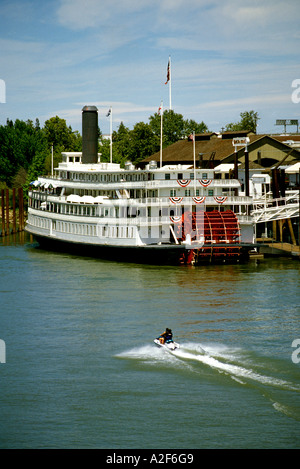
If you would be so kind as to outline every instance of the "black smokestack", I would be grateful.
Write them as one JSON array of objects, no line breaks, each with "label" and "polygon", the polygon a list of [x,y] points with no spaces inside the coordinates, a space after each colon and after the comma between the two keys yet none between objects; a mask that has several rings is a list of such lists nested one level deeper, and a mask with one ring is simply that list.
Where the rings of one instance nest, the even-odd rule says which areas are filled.
[{"label": "black smokestack", "polygon": [[82,163],[87,164],[96,164],[98,161],[98,110],[96,106],[85,106],[82,110]]}]

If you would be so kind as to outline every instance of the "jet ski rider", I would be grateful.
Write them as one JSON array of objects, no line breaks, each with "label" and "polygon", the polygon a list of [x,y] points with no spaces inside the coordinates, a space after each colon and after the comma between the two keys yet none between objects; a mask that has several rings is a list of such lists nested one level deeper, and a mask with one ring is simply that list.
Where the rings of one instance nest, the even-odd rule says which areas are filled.
[{"label": "jet ski rider", "polygon": [[172,330],[168,328],[166,328],[165,332],[164,332],[159,336],[159,340],[161,344],[173,342],[173,337]]}]

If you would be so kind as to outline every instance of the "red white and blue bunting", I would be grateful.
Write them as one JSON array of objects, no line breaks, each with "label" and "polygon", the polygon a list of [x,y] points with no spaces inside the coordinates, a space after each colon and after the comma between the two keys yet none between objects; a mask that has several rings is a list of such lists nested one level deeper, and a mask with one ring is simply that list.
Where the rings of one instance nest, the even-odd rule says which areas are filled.
[{"label": "red white and blue bunting", "polygon": [[199,196],[195,196],[197,197],[192,197],[192,199],[196,204],[200,204],[204,202],[206,198],[207,197],[201,196],[203,197]]},{"label": "red white and blue bunting", "polygon": [[184,197],[171,197],[169,198],[172,203],[175,204],[180,204],[182,202],[183,198]]},{"label": "red white and blue bunting", "polygon": [[182,216],[170,216],[170,220],[174,223],[176,223],[180,222],[182,218],[180,217]]},{"label": "red white and blue bunting", "polygon": [[214,198],[216,202],[221,204],[225,202],[227,199],[227,197],[225,196],[215,196]]},{"label": "red white and blue bunting", "polygon": [[179,179],[181,180],[177,180],[178,184],[182,187],[186,187],[190,184],[191,180],[185,179]]},{"label": "red white and blue bunting", "polygon": [[203,187],[207,187],[211,184],[212,180],[206,179],[201,179],[199,181],[200,183]]}]

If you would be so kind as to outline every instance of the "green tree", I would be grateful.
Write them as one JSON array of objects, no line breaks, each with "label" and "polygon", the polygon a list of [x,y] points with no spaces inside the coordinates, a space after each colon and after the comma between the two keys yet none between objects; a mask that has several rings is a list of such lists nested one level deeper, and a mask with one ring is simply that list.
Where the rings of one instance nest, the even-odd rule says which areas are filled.
[{"label": "green tree", "polygon": [[188,120],[188,119],[184,121],[184,136],[187,137],[194,132],[196,133],[194,134],[199,134],[208,132],[208,128],[206,124],[202,121],[201,123],[198,123],[194,120]]},{"label": "green tree", "polygon": [[10,187],[13,183],[13,179],[18,172],[22,167],[27,172],[36,153],[45,147],[46,142],[45,137],[38,125],[34,126],[32,121],[29,120],[26,122],[17,119],[14,124],[11,120],[7,120],[6,126],[0,126],[0,180],[5,181]]},{"label": "green tree", "polygon": [[128,127],[125,126],[123,122],[121,122],[117,131],[113,132],[113,137],[112,135],[113,143],[113,156],[114,160],[122,165],[127,161],[132,159],[132,145],[131,132]]},{"label": "green tree", "polygon": [[77,131],[73,132],[71,126],[67,126],[66,120],[55,116],[45,121],[44,130],[47,141],[50,147],[52,146],[62,148],[62,151],[81,151],[82,145],[82,140],[80,135]]},{"label": "green tree", "polygon": [[[45,169],[46,173],[50,173],[52,164],[52,145],[53,147],[53,153],[54,167],[56,167],[61,160],[61,153],[65,151],[82,151],[82,139],[78,131],[73,132],[71,126],[67,126],[66,120],[56,116],[49,119],[45,122],[43,130],[47,141],[47,145],[49,150],[44,160]],[[43,155],[44,158],[44,152]]]},{"label": "green tree", "polygon": [[[174,112],[173,110],[165,110],[163,113],[163,146],[165,147],[171,144],[176,142],[184,136],[184,120],[182,115]],[[160,138],[161,130],[161,117],[157,112],[152,116],[150,116],[149,121],[150,126],[156,136]]]},{"label": "green tree", "polygon": [[131,150],[132,152],[131,161],[135,164],[139,163],[140,161],[154,153],[159,150],[160,142],[160,138],[156,135],[154,133],[150,125],[144,122],[140,122],[136,124],[131,132],[131,139],[132,145]]},{"label": "green tree", "polygon": [[229,131],[238,131],[247,130],[256,133],[257,125],[258,119],[259,121],[258,113],[252,110],[253,111],[249,111],[241,112],[240,115],[241,119],[239,122],[235,123],[231,123],[226,125],[226,130]]},{"label": "green tree", "polygon": [[[185,138],[193,132],[198,133],[203,133],[209,130],[204,122],[198,123],[194,120],[184,119],[182,115],[174,112],[173,110],[165,110],[163,114],[163,148],[171,144],[176,142],[180,139]],[[151,127],[155,135],[160,137],[161,129],[161,117],[157,112],[152,116],[150,116],[149,121]]]}]

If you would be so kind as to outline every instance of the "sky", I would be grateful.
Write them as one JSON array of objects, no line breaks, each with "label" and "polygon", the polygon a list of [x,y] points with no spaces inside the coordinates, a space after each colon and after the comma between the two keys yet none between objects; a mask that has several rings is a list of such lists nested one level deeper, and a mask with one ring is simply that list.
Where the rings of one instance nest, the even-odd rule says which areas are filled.
[{"label": "sky", "polygon": [[[218,132],[228,124],[239,121],[241,112],[254,110],[259,116],[257,133],[281,133],[284,127],[275,125],[277,119],[300,119],[300,20],[300,0],[73,0],[0,0],[0,124],[5,125],[7,119],[38,120],[43,127],[45,120],[57,115],[75,130],[82,131],[81,115],[84,105],[97,105],[99,125],[103,133],[109,133],[110,123],[106,113],[112,107],[113,129],[117,130],[121,122],[130,129],[138,122],[149,122],[149,117],[157,112],[162,100],[164,109],[170,108],[169,93],[171,87],[173,110],[186,118],[205,123],[210,131]],[[168,58],[171,57],[171,81],[166,85]],[[292,133],[296,131],[295,125],[286,128]]]}]

